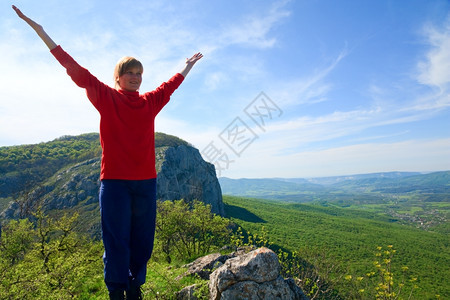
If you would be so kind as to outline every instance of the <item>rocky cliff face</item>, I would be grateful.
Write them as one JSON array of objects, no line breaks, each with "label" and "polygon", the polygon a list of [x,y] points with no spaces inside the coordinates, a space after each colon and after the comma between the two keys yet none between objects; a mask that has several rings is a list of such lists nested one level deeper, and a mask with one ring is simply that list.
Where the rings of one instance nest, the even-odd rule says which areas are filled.
[{"label": "rocky cliff face", "polygon": [[[0,219],[22,217],[28,215],[39,204],[47,211],[58,209],[63,210],[71,209],[87,214],[94,211],[91,215],[95,219],[87,222],[91,224],[87,230],[94,234],[99,229],[98,222],[98,200],[100,165],[100,158],[94,158],[68,167],[59,171],[52,177],[17,201],[12,203],[0,215]],[[184,199],[189,202],[195,199],[211,205],[212,212],[224,216],[224,208],[220,186],[213,165],[204,161],[196,148],[186,145],[180,145],[169,147],[160,147],[156,149],[157,159],[156,165],[158,173],[157,186],[158,191],[157,198],[163,200]]]},{"label": "rocky cliff face", "polygon": [[163,148],[157,151],[157,160],[162,163],[157,165],[158,178],[157,185],[157,199],[172,200],[183,199],[187,201],[192,201],[196,199],[210,205],[213,212],[221,216],[225,215],[220,185],[216,176],[214,165],[204,161],[201,156],[198,150],[190,146],[181,145],[177,147]]}]

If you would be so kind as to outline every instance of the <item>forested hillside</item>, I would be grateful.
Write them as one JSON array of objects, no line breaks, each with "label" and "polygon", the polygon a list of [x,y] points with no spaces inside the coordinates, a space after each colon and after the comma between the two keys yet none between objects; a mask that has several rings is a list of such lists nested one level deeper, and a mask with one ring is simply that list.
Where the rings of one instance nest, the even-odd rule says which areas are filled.
[{"label": "forested hillside", "polygon": [[[98,133],[90,133],[76,136],[64,136],[49,142],[29,145],[24,145],[4,147],[0,147],[0,212],[4,209],[6,204],[12,199],[27,191],[32,189],[52,176],[59,170],[67,166],[101,156],[101,149]],[[155,147],[167,147],[179,145],[188,145],[188,142],[182,140],[177,137],[161,133],[155,133]]]},{"label": "forested hillside", "polygon": [[[408,293],[413,289],[413,299],[448,299],[450,295],[450,285],[448,281],[450,277],[450,259],[449,238],[447,234],[426,231],[392,222],[388,216],[366,211],[313,204],[286,203],[278,201],[239,197],[224,196],[227,215],[246,232],[256,234],[273,243],[273,248],[297,254],[302,259],[314,265],[313,269],[321,274],[321,280],[327,281],[343,295],[349,295],[343,299],[376,299],[368,297],[361,297],[351,293],[351,289],[356,293],[359,288],[364,287],[368,290],[372,280],[368,274],[377,270],[373,262],[382,260],[375,255],[379,246],[387,252],[389,246],[396,250],[391,265],[396,288],[404,281],[405,286],[403,299],[408,299]],[[296,272],[303,273],[301,268]],[[383,299],[397,299],[388,297]],[[346,285],[347,280],[350,285]]]},{"label": "forested hillside", "polygon": [[6,147],[0,147],[0,198],[22,191],[29,188],[51,176],[58,170],[64,166],[91,158],[97,157],[101,155],[101,149],[97,133],[91,133],[78,136],[65,136],[50,142],[31,145],[26,145]]}]

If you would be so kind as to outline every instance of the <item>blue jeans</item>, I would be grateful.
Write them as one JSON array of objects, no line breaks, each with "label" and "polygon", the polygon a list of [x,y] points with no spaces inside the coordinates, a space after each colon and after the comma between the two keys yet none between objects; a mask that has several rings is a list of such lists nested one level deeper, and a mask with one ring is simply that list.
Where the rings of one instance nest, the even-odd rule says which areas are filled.
[{"label": "blue jeans", "polygon": [[100,202],[102,237],[105,250],[103,258],[104,264],[104,280],[109,291],[120,289],[125,290],[132,286],[142,285],[145,281],[147,263],[152,254],[155,230],[156,210],[156,178],[147,180],[102,180],[100,190]]}]

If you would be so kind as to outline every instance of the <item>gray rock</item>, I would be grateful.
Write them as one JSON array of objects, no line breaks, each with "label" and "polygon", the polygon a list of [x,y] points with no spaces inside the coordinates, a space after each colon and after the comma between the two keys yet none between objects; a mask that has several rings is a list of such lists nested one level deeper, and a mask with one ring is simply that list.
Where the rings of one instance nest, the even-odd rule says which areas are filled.
[{"label": "gray rock", "polygon": [[215,253],[202,257],[198,258],[193,262],[185,266],[189,269],[182,275],[176,278],[180,279],[183,277],[191,275],[196,274],[201,278],[207,280],[212,272],[226,261],[230,257],[219,253]]},{"label": "gray rock", "polygon": [[282,277],[278,276],[275,280],[267,282],[259,283],[252,281],[247,281],[239,282],[234,285],[223,291],[219,299],[226,300],[244,299],[253,300],[259,300],[264,299],[271,300],[278,299],[282,300],[295,299],[293,293]]},{"label": "gray rock", "polygon": [[214,253],[198,258],[194,261],[184,266],[189,269],[183,274],[178,276],[176,280],[180,280],[181,278],[195,274],[201,278],[207,280],[209,279],[211,273],[224,264],[228,259],[236,257],[241,256],[251,251],[256,249],[253,245],[248,247],[239,247],[233,252],[229,254]]},{"label": "gray rock", "polygon": [[100,158],[95,158],[74,165],[57,173],[53,180],[52,180],[45,186],[53,187],[50,193],[49,193],[42,198],[43,202],[43,206],[45,210],[60,209],[66,209],[76,206],[82,202],[85,206],[94,203],[98,203],[98,194],[100,183],[99,179],[100,167]]},{"label": "gray rock", "polygon": [[294,299],[308,299],[305,294],[304,294],[302,289],[298,286],[293,278],[289,278],[285,280],[286,283],[294,294]]},{"label": "gray rock", "polygon": [[157,199],[174,200],[183,199],[189,202],[196,199],[210,205],[212,212],[222,216],[225,215],[221,189],[216,174],[214,165],[203,160],[198,149],[190,146],[182,145],[175,147],[171,147],[161,151],[157,151],[158,161],[162,161],[161,165],[157,165],[158,178]]},{"label": "gray rock", "polygon": [[192,285],[185,287],[176,294],[176,299],[179,300],[197,300],[197,298],[194,294],[197,286],[195,283],[194,285]]},{"label": "gray rock", "polygon": [[302,300],[307,298],[298,287],[293,290],[291,286],[292,282],[289,283],[280,276],[281,267],[279,263],[277,255],[271,250],[263,247],[243,255],[228,260],[210,275],[209,287],[210,293],[210,299],[216,300],[247,299],[265,299]]}]

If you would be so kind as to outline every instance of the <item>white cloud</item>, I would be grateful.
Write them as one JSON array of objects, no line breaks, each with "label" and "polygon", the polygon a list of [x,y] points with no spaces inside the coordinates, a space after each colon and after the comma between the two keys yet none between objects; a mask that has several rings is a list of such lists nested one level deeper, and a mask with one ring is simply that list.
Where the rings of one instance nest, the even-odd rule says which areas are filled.
[{"label": "white cloud", "polygon": [[440,110],[450,108],[450,14],[445,23],[440,27],[428,24],[425,26],[423,31],[427,42],[430,48],[425,55],[425,58],[418,63],[418,72],[417,79],[419,83],[432,87],[436,90],[421,97],[414,104],[410,109],[417,110]]},{"label": "white cloud", "polygon": [[223,171],[222,176],[237,178],[247,177],[251,178],[274,177],[309,177],[332,176],[393,171],[434,171],[450,169],[450,160],[447,152],[450,147],[450,139],[440,139],[438,140],[412,140],[394,143],[374,143],[358,144],[342,147],[337,147],[311,151],[303,151],[284,156],[271,155],[269,159],[267,153],[263,150],[265,145],[257,144],[247,149],[242,158],[238,158],[227,170]]},{"label": "white cloud", "polygon": [[430,25],[425,26],[424,33],[431,48],[427,54],[425,61],[420,62],[419,65],[420,74],[418,76],[418,80],[423,84],[440,87],[439,88],[443,91],[447,90],[450,80],[450,14],[446,23],[440,28]]},{"label": "white cloud", "polygon": [[269,37],[269,33],[273,28],[276,25],[282,20],[289,16],[290,12],[283,7],[287,4],[287,1],[280,1],[272,4],[272,6],[267,13],[262,15],[260,14],[250,15],[234,24],[228,25],[219,36],[220,44],[225,45],[231,45],[235,44],[259,48],[269,48],[274,46],[276,42],[275,37]]},{"label": "white cloud", "polygon": [[296,78],[286,83],[282,82],[276,85],[276,90],[268,90],[267,92],[274,95],[277,95],[277,101],[283,107],[299,105],[300,104],[307,104],[309,105],[319,103],[328,100],[327,94],[332,88],[333,84],[327,81],[326,79],[346,56],[350,53],[345,47],[329,64],[322,68],[315,71],[311,76],[304,78]]},{"label": "white cloud", "polygon": [[155,131],[162,132],[168,134],[174,135],[184,140],[193,145],[201,151],[207,144],[213,140],[217,139],[217,135],[221,132],[222,128],[212,126],[204,127],[201,123],[197,124],[190,122],[178,119],[174,119],[163,114],[159,114],[155,120]]},{"label": "white cloud", "polygon": [[205,79],[205,84],[208,90],[215,90],[219,87],[224,84],[224,83],[228,78],[228,76],[223,72],[211,72],[213,73],[209,73],[207,77]]},{"label": "white cloud", "polygon": [[267,132],[273,136],[274,144],[279,145],[279,152],[284,153],[286,149],[297,149],[302,145],[306,145],[317,142],[328,141],[339,138],[345,138],[356,135],[368,128],[375,126],[379,126],[380,118],[384,118],[386,114],[376,108],[375,109],[343,111],[339,111],[315,117],[307,116],[302,116],[288,120],[281,120],[277,122],[273,122],[267,125]]}]

